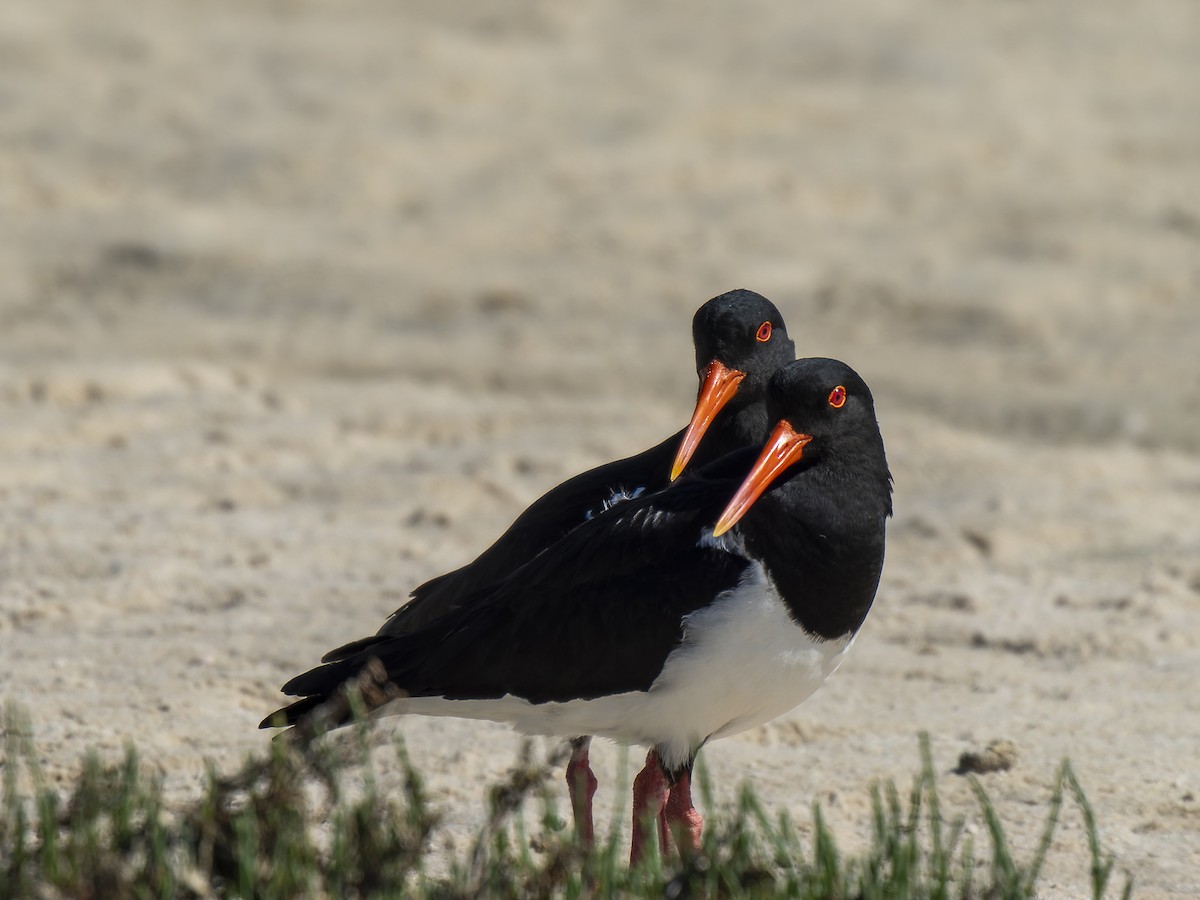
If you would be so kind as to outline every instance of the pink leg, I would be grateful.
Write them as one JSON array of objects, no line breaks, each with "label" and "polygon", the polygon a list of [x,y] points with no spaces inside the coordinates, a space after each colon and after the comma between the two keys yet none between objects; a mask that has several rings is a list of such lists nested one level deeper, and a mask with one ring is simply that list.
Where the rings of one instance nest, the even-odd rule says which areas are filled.
[{"label": "pink leg", "polygon": [[670,828],[681,856],[687,858],[700,850],[703,821],[701,814],[694,807],[690,792],[691,772],[685,772],[670,789],[665,809],[665,819]]},{"label": "pink leg", "polygon": [[633,828],[630,859],[631,867],[639,863],[646,857],[648,836],[647,827],[652,819],[655,823],[660,846],[663,851],[668,847],[665,812],[669,793],[667,782],[655,751],[651,749],[648,753],[645,766],[635,779],[633,787]]},{"label": "pink leg", "polygon": [[566,770],[566,777],[575,823],[576,831],[583,846],[591,849],[594,840],[592,802],[598,783],[590,767],[589,760],[590,738],[585,737],[572,741],[573,751]]}]

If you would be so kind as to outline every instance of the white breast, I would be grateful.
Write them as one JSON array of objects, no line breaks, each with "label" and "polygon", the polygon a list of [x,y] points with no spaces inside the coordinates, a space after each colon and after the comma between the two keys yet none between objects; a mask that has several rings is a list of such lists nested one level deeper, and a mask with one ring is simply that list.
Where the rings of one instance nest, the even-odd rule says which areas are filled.
[{"label": "white breast", "polygon": [[737,587],[720,595],[712,605],[686,617],[683,642],[669,657],[651,689],[586,700],[536,704],[512,696],[490,701],[450,701],[440,698],[413,698],[396,711],[508,721],[523,733],[569,736],[589,734],[605,736],[619,741],[660,747],[664,764],[671,768],[683,765],[706,740],[731,735],[763,723],[791,709],[815,692],[837,667],[854,639],[820,640],[806,633],[794,622],[760,565],[754,564]]}]

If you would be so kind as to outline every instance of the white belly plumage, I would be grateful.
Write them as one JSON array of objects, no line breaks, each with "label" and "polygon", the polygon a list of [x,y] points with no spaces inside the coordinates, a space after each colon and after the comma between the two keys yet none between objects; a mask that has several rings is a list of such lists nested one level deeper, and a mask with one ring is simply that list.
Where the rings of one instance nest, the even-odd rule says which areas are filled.
[{"label": "white belly plumage", "polygon": [[591,699],[535,704],[511,695],[495,700],[449,700],[433,697],[401,700],[394,712],[487,719],[508,722],[525,734],[572,736],[585,734],[605,736],[624,743],[658,746],[664,765],[675,768],[685,763],[706,740],[731,735],[766,722],[793,708],[817,690],[837,667],[853,640],[852,634],[836,640],[817,640],[796,625],[760,565],[754,564],[737,587],[720,595],[712,605],[687,617],[683,642],[670,656],[650,689]]}]

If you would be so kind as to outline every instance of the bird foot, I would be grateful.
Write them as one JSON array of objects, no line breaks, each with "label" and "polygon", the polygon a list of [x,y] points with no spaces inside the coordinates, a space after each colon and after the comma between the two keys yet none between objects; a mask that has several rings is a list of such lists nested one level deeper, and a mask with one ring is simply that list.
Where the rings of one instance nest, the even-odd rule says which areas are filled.
[{"label": "bird foot", "polygon": [[566,779],[575,822],[576,831],[582,845],[589,849],[593,846],[594,836],[592,802],[599,782],[590,768],[589,755],[590,740],[585,738],[577,742],[572,742],[573,751],[566,770]]},{"label": "bird foot", "polygon": [[630,866],[638,865],[646,856],[650,829],[654,828],[658,836],[660,851],[665,853],[669,846],[666,813],[666,808],[669,797],[669,787],[656,752],[650,750],[644,767],[634,780],[633,789],[633,829],[630,858]]},{"label": "bird foot", "polygon": [[698,852],[700,848],[703,825],[703,817],[694,807],[690,791],[690,773],[685,772],[671,787],[664,811],[664,817],[681,856],[687,858]]}]

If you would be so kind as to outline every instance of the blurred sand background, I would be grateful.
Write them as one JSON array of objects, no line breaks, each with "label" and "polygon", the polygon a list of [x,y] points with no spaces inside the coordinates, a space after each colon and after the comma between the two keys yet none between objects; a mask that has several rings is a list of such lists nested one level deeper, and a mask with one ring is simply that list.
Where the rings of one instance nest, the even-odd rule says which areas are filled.
[{"label": "blurred sand background", "polygon": [[[843,357],[873,385],[897,486],[888,565],[876,606],[846,665],[818,696],[788,716],[701,754],[726,803],[743,777],[806,823],[814,799],[850,849],[869,832],[867,786],[889,776],[906,787],[918,765],[917,732],[929,731],[947,808],[985,840],[966,780],[949,773],[961,752],[1005,737],[1021,751],[1014,770],[983,777],[1018,848],[1034,847],[1057,763],[1069,754],[1095,805],[1106,842],[1143,897],[1200,896],[1200,6],[1194,0],[809,4],[490,3],[5,0],[0,26],[0,695],[28,706],[49,773],[65,778],[89,747],[116,754],[132,738],[180,797],[199,783],[206,757],[227,768],[268,740],[255,723],[278,704],[277,686],[335,644],[372,632],[415,583],[470,559],[541,491],[585,467],[642,449],[685,423],[695,394],[689,318],[704,299],[737,286],[762,291],[782,309],[802,354]],[[404,720],[376,729],[381,745],[399,728],[447,814],[449,842],[468,840],[482,817],[482,783],[511,765],[519,739],[489,723]],[[1067,813],[1044,883],[1047,897],[1083,897],[1087,884],[1080,816]],[[607,744],[594,752],[602,810],[613,804],[620,756]]]}]

